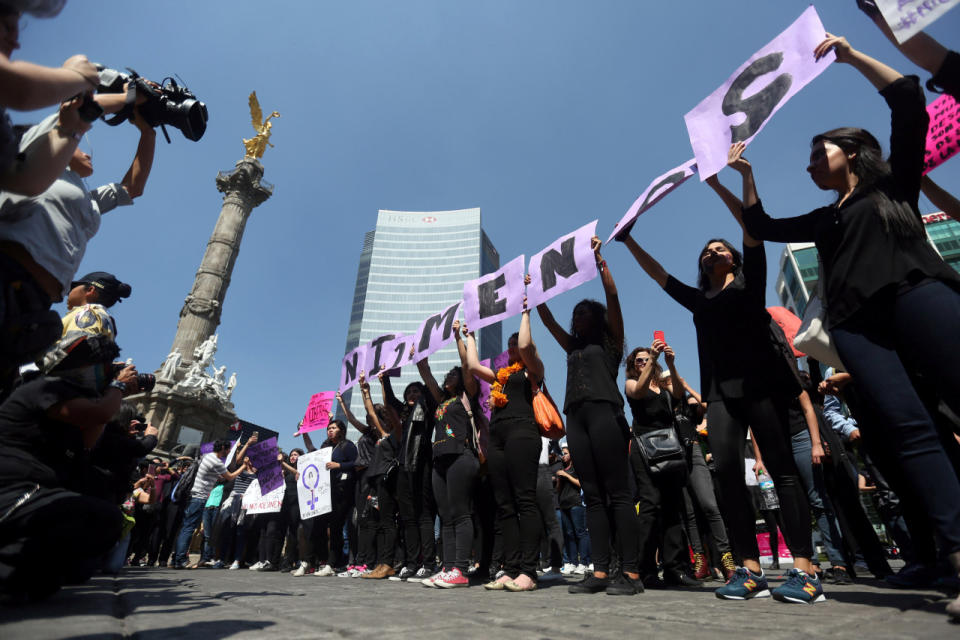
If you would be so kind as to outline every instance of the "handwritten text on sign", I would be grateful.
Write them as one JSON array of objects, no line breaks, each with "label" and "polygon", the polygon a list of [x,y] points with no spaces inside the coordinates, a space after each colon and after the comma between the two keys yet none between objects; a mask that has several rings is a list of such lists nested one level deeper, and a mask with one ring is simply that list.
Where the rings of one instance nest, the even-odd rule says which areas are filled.
[{"label": "handwritten text on sign", "polygon": [[[813,50],[825,37],[825,30],[814,7],[810,6],[789,28],[755,54],[720,87],[684,116],[691,144],[694,150],[701,180],[716,174],[726,165],[728,149],[733,142],[744,141],[748,143],[760,132],[769,120],[788,100],[822,72],[836,57],[832,51],[818,61],[814,61]],[[752,86],[763,77],[759,87]]]},{"label": "handwritten text on sign", "polygon": [[463,290],[463,308],[464,318],[468,328],[474,331],[521,313],[523,308],[524,284],[524,256],[520,255],[496,271],[465,283]]},{"label": "handwritten text on sign", "polygon": [[422,360],[438,350],[453,339],[452,326],[457,317],[462,302],[458,301],[440,313],[430,316],[423,321],[415,335],[416,362]]},{"label": "handwritten text on sign", "polygon": [[277,438],[273,437],[263,441],[259,441],[248,448],[247,455],[256,469],[256,473],[261,489],[266,493],[273,491],[276,487],[283,484],[282,469],[280,463],[277,459],[279,452],[277,444]]},{"label": "handwritten text on sign", "polygon": [[248,515],[253,515],[261,513],[275,513],[281,510],[285,489],[285,484],[281,482],[277,488],[264,494],[262,493],[260,483],[255,478],[244,493],[241,504],[242,508],[246,510]]},{"label": "handwritten text on sign", "polygon": [[951,8],[960,4],[960,0],[875,0],[884,18],[899,44],[915,35],[939,18]]},{"label": "handwritten text on sign", "polygon": [[300,434],[321,429],[325,429],[329,423],[331,407],[335,399],[335,392],[329,391],[315,394],[311,397],[306,410],[302,425],[297,433]]},{"label": "handwritten text on sign", "polygon": [[300,475],[297,485],[301,519],[309,519],[332,511],[330,470],[326,469],[326,463],[331,461],[333,447],[326,447],[299,457],[297,463],[297,469]]},{"label": "handwritten text on sign", "polygon": [[576,287],[596,277],[597,273],[596,261],[591,246],[591,239],[595,234],[597,219],[573,232],[567,234],[550,244],[547,248],[531,257],[528,272],[531,277],[531,282],[527,288],[528,307],[532,308],[559,294]]},{"label": "handwritten text on sign", "polygon": [[342,394],[356,384],[360,372],[364,370],[369,344],[362,344],[345,355],[342,361],[340,381],[338,389]]},{"label": "handwritten text on sign", "polygon": [[613,231],[606,242],[608,243],[618,235],[628,233],[639,216],[658,202],[669,193],[678,187],[697,172],[696,160],[692,159],[656,178],[636,200],[623,217],[615,226]]},{"label": "handwritten text on sign", "polygon": [[935,168],[960,151],[960,104],[952,96],[943,95],[927,106],[930,122],[926,142],[925,162],[924,175]]}]

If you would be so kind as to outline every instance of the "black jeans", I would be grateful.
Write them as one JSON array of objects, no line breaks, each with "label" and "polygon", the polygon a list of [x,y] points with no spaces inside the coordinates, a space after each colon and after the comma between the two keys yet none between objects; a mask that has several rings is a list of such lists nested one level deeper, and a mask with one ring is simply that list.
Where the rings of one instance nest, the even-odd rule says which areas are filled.
[{"label": "black jeans", "polygon": [[[719,552],[723,554],[731,551],[724,520],[719,509],[713,484],[713,479],[705,461],[700,444],[696,442],[692,444],[690,471],[687,487],[690,497],[699,507],[709,527],[712,538]],[[690,542],[696,552],[703,553],[703,547],[698,535],[693,535]],[[719,557],[714,560],[719,561]]]},{"label": "black jeans", "polygon": [[682,519],[684,478],[656,476],[651,473],[639,450],[639,446],[633,441],[630,453],[637,486],[638,510],[638,537],[641,559],[641,573],[646,576],[657,574],[656,550],[661,549],[661,558],[665,570],[683,574],[689,567],[683,535]]},{"label": "black jeans", "polygon": [[726,399],[709,403],[707,412],[710,446],[716,465],[718,483],[734,548],[741,559],[756,559],[760,556],[757,544],[753,504],[745,484],[744,450],[748,425],[752,431],[762,455],[764,464],[776,486],[787,545],[795,558],[811,558],[813,553],[811,533],[811,514],[805,490],[800,480],[793,456],[788,427],[787,409],[789,398],[756,397],[748,399]]},{"label": "black jeans", "polygon": [[585,401],[570,408],[567,414],[567,439],[574,465],[579,475],[587,509],[587,522],[591,541],[595,572],[607,572],[610,566],[612,529],[611,519],[615,525],[622,556],[621,563],[624,571],[633,573],[639,570],[638,520],[634,505],[633,485],[628,454],[630,432],[621,408],[609,403]]},{"label": "black jeans", "polygon": [[839,354],[851,375],[864,411],[872,415],[869,424],[886,446],[895,452],[906,477],[943,540],[946,553],[960,551],[960,481],[939,439],[934,421],[914,387],[907,369],[916,369],[935,386],[944,402],[956,413],[960,414],[960,369],[956,362],[960,354],[960,293],[937,280],[887,299],[877,298],[854,317],[833,328],[831,334]]},{"label": "black jeans", "polygon": [[369,568],[373,568],[377,561],[376,554],[376,538],[378,523],[379,511],[373,508],[367,497],[374,495],[374,488],[369,485],[365,471],[360,477],[357,484],[356,497],[357,523],[357,544],[354,553],[354,564],[358,566],[365,565]]},{"label": "black jeans", "polygon": [[397,472],[395,471],[388,476],[381,476],[377,479],[376,488],[379,511],[376,537],[377,555],[377,564],[394,565],[397,542],[397,515],[398,511],[397,496]]},{"label": "black jeans", "polygon": [[416,468],[400,467],[397,485],[397,497],[404,537],[405,559],[407,567],[414,571],[418,565],[432,567],[435,562],[435,553],[434,521],[436,513],[432,485],[432,470],[428,453],[421,455],[420,465]]},{"label": "black jeans", "polygon": [[[537,577],[536,568],[543,525],[537,503],[538,462],[542,446],[538,426],[532,423],[514,421],[497,423],[491,426],[487,455],[488,473],[497,505],[497,518],[502,533],[504,558],[504,570],[514,579],[522,572],[536,582]],[[557,520],[551,499],[548,511],[552,519]]]},{"label": "black jeans", "polygon": [[444,568],[448,570],[456,568],[465,573],[468,567],[473,536],[472,507],[471,503],[479,469],[479,461],[474,453],[467,451],[459,454],[442,456],[434,460],[432,477],[434,492],[441,520],[441,532]]}]

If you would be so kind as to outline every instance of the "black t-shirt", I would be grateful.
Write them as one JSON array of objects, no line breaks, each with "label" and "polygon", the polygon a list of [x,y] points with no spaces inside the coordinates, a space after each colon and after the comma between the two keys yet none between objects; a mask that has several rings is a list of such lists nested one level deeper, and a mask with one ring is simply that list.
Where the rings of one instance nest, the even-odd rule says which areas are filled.
[{"label": "black t-shirt", "polygon": [[58,377],[41,376],[17,388],[0,406],[0,481],[34,481],[45,487],[61,487],[76,488],[85,471],[87,457],[83,447],[80,428],[48,417],[47,412],[52,406],[75,398],[96,396],[95,392]]},{"label": "black t-shirt", "polygon": [[804,413],[800,404],[799,399],[795,399],[788,405],[788,415],[789,433],[791,437],[800,433],[808,431],[808,427]]},{"label": "black t-shirt", "polygon": [[627,398],[633,415],[633,431],[636,436],[648,432],[673,426],[673,415],[671,400],[667,397],[669,392],[662,387],[658,393],[648,388],[641,398]]},{"label": "black t-shirt", "polygon": [[397,458],[398,451],[397,440],[393,434],[389,434],[380,438],[377,442],[372,464],[368,468],[367,478],[372,479],[387,473],[393,465]]},{"label": "black t-shirt", "polygon": [[[446,400],[439,405],[435,413],[435,429],[433,447],[433,457],[436,458],[443,455],[459,454],[466,450],[474,450],[473,441],[473,428],[470,417],[464,407],[460,397],[455,397]],[[476,405],[470,409],[476,415],[478,411]]]},{"label": "black t-shirt", "polygon": [[431,439],[433,428],[434,412],[437,406],[429,394],[424,394],[413,407],[403,407],[403,427],[402,442],[399,453],[399,461],[401,466],[415,468],[430,458]]},{"label": "black t-shirt", "polygon": [[[578,506],[581,506],[580,488],[575,485],[566,478],[558,475],[558,488],[557,495],[558,505],[560,509],[566,509]],[[580,480],[572,463],[569,467],[563,470],[570,475]]]},{"label": "black t-shirt", "polygon": [[503,386],[503,393],[507,398],[507,402],[503,407],[493,407],[491,418],[491,428],[502,423],[519,421],[535,423],[535,417],[532,404],[533,393],[530,381],[525,370],[522,369],[511,374]]},{"label": "black t-shirt", "polygon": [[369,467],[373,461],[376,449],[377,439],[376,430],[371,427],[366,432],[362,433],[356,444],[358,453],[356,461],[356,467],[365,468]]},{"label": "black t-shirt", "polygon": [[799,383],[774,338],[773,321],[765,307],[766,283],[766,259],[763,244],[755,247],[743,246],[743,267],[731,283],[713,297],[707,297],[702,290],[683,284],[668,275],[665,291],[678,302],[692,312],[697,334],[701,378],[700,385],[705,402],[772,394],[794,397],[800,393]]},{"label": "black t-shirt", "polygon": [[609,345],[588,344],[571,349],[567,356],[567,383],[563,412],[568,413],[576,405],[584,401],[607,402],[623,408],[623,399],[617,385],[617,379],[619,364],[623,356],[622,349]]},{"label": "black t-shirt", "polygon": [[[750,234],[755,238],[780,242],[815,242],[823,266],[827,327],[832,328],[849,319],[871,301],[881,301],[875,296],[885,291],[893,295],[901,285],[919,282],[925,277],[941,280],[960,291],[960,276],[940,257],[924,236],[906,239],[885,230],[879,215],[875,192],[855,193],[838,208],[827,205],[799,217],[772,219],[766,214],[760,202],[743,210],[743,220]],[[918,203],[926,146],[926,137],[929,120],[923,92],[915,76],[907,76],[894,81],[881,91],[891,110],[890,165],[893,173],[875,187],[892,201],[909,207],[920,221]],[[870,315],[883,316],[884,310],[873,309]]]}]

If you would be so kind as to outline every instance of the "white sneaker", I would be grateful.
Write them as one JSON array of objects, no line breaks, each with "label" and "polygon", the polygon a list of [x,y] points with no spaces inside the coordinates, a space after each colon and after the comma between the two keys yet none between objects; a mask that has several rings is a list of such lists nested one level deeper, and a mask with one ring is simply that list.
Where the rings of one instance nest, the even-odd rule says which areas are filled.
[{"label": "white sneaker", "polygon": [[354,565],[349,565],[345,570],[337,574],[337,577],[342,578],[348,578],[353,576],[351,574],[354,569]]},{"label": "white sneaker", "polygon": [[594,565],[595,564],[591,563],[587,566],[587,571],[591,573],[595,572],[594,571]]},{"label": "white sneaker", "polygon": [[538,578],[538,580],[543,581],[559,580],[563,577],[559,571],[554,570],[551,568],[547,568]]},{"label": "white sneaker", "polygon": [[564,575],[568,575],[572,573],[576,570],[576,565],[569,563],[565,563],[561,569],[560,573]]},{"label": "white sneaker", "polygon": [[587,568],[586,566],[582,564],[578,564],[574,570],[573,573],[576,575],[585,575]]},{"label": "white sneaker", "polygon": [[240,569],[240,562],[235,560],[228,568],[228,570],[236,570]]},{"label": "white sneaker", "polygon": [[260,572],[271,571],[275,571],[272,564],[269,560],[261,563],[259,567],[255,570]]},{"label": "white sneaker", "polygon": [[264,564],[264,563],[259,561],[249,567],[248,569],[252,571],[260,571]]},{"label": "white sneaker", "polygon": [[355,565],[351,572],[350,578],[357,578],[366,573],[373,570],[367,568],[367,565],[361,565],[357,566]]},{"label": "white sneaker", "polygon": [[298,567],[292,571],[291,570],[291,575],[297,577],[302,577],[306,574],[310,564],[305,561],[301,561]]},{"label": "white sneaker", "polygon": [[446,577],[446,572],[442,570],[428,578],[422,580],[421,584],[426,587],[431,588],[436,587],[435,582],[441,580]]},{"label": "white sneaker", "polygon": [[314,576],[321,577],[326,577],[335,575],[333,568],[329,564],[325,565],[314,573]]}]

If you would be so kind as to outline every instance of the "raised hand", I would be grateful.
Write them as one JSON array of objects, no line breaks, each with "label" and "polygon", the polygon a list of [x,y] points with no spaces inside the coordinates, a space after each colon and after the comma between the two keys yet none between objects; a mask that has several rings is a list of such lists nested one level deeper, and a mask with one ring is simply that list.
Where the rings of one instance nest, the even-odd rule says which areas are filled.
[{"label": "raised hand", "polygon": [[743,175],[750,173],[752,168],[748,160],[742,155],[746,147],[746,143],[742,141],[731,144],[728,153],[728,166],[735,170]]},{"label": "raised hand", "polygon": [[853,54],[854,50],[844,36],[837,36],[827,33],[825,38],[814,50],[815,60],[819,60],[831,50],[835,51],[837,62],[850,63],[853,58]]}]

